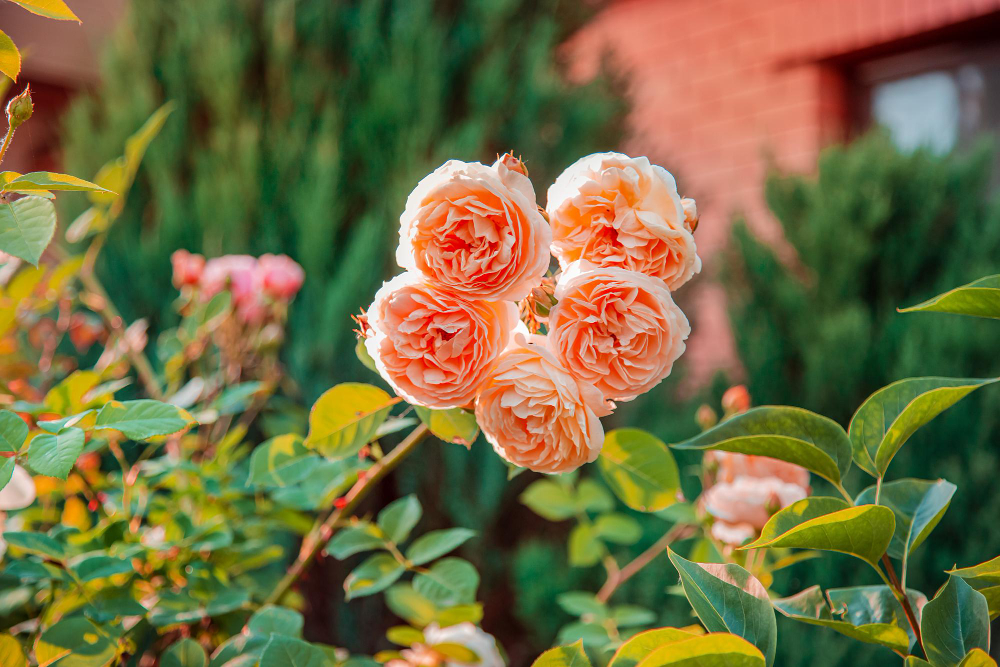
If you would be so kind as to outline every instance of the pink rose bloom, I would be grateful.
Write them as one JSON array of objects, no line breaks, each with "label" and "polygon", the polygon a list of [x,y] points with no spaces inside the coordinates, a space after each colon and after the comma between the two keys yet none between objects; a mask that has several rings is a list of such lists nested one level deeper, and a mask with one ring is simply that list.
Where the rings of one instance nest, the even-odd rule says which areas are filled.
[{"label": "pink rose bloom", "polygon": [[706,461],[716,461],[719,467],[716,476],[717,482],[732,482],[741,477],[776,478],[784,482],[808,488],[810,479],[809,473],[806,469],[794,464],[768,457],[720,451],[706,452]]},{"label": "pink rose bloom", "polygon": [[366,347],[382,376],[402,398],[413,404],[436,408],[471,406],[480,386],[509,342],[518,321],[517,308],[512,302],[492,302],[468,299],[428,283],[419,275],[407,272],[395,277],[381,288],[367,314],[371,334],[366,340]]},{"label": "pink rose bloom", "polygon": [[646,157],[634,158],[618,153],[599,153],[582,158],[565,170],[548,190],[547,210],[552,228],[552,251],[563,268],[581,258],[598,265],[624,268],[662,279],[672,291],[687,282],[701,267],[692,231],[697,214],[693,199],[686,208],[678,194],[674,178],[660,166],[652,165]]},{"label": "pink rose bloom", "polygon": [[513,342],[503,353],[477,396],[475,414],[479,425],[487,439],[501,457],[514,465],[545,473],[568,472],[596,459],[603,444],[604,432],[599,418],[611,413],[611,408],[598,389],[589,383],[573,376],[547,347],[544,336],[516,334]]},{"label": "pink rose bloom", "polygon": [[246,298],[255,291],[257,284],[257,261],[254,257],[247,255],[226,255],[220,257],[209,259],[206,263],[200,279],[203,296],[207,299],[226,289],[230,289],[235,301]]},{"label": "pink rose bloom", "polygon": [[304,281],[305,276],[302,267],[296,262],[286,255],[280,255],[264,254],[258,258],[258,269],[265,292],[276,300],[290,300],[300,289]]},{"label": "pink rose bloom", "polygon": [[739,546],[756,537],[756,529],[751,525],[747,523],[732,524],[721,520],[716,520],[712,525],[710,531],[711,535],[717,540],[725,544]]},{"label": "pink rose bloom", "polygon": [[764,526],[773,513],[807,496],[807,490],[800,485],[787,483],[775,478],[740,477],[731,482],[716,483],[703,494],[702,501],[707,512],[718,519],[733,524],[747,523],[759,530]]},{"label": "pink rose bloom", "polygon": [[197,254],[193,254],[183,249],[180,249],[171,254],[171,261],[173,273],[173,285],[179,289],[184,286],[190,286],[197,285],[201,278],[203,270],[206,264],[205,258],[201,255]]},{"label": "pink rose bloom", "polygon": [[491,166],[450,160],[420,181],[408,198],[405,210],[401,216],[400,239],[396,257],[400,267],[421,274],[430,282],[469,298],[492,300],[520,300],[539,284],[549,265],[550,228],[538,209],[530,180],[522,173],[508,168],[501,160]]},{"label": "pink rose bloom", "polygon": [[612,267],[598,268],[584,260],[570,265],[560,276],[555,291],[556,305],[549,314],[549,345],[575,376],[599,389],[607,398],[625,401],[633,399],[649,390],[670,374],[674,362],[684,351],[690,327],[686,317],[674,303],[670,293],[662,281],[636,272]]}]

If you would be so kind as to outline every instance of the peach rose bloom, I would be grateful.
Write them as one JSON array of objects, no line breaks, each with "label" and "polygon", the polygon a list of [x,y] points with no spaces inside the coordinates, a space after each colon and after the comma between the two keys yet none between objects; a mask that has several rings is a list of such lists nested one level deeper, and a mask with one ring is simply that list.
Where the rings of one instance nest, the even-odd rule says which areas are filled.
[{"label": "peach rose bloom", "polygon": [[806,469],[791,463],[768,457],[741,454],[732,452],[712,451],[706,453],[706,461],[716,461],[719,467],[715,477],[718,482],[732,482],[740,477],[776,478],[784,482],[808,488],[810,479],[809,473]]},{"label": "peach rose bloom", "polygon": [[611,267],[598,268],[584,260],[570,265],[560,276],[555,291],[556,305],[550,312],[548,321],[550,346],[575,376],[595,386],[609,399],[627,401],[645,393],[670,374],[674,362],[685,350],[685,341],[690,333],[690,326],[685,316],[675,304],[663,281],[632,271]]},{"label": "peach rose bloom", "polygon": [[517,308],[512,302],[492,302],[468,299],[428,283],[419,275],[407,272],[399,275],[383,285],[368,312],[368,322],[371,332],[365,344],[381,375],[401,397],[413,404],[436,408],[471,406],[479,387],[508,343],[518,323]]},{"label": "peach rose bloom", "polygon": [[479,427],[500,456],[514,465],[545,473],[558,473],[570,471],[596,459],[603,444],[604,432],[599,418],[611,414],[611,407],[594,386],[571,375],[558,359],[548,348],[545,336],[516,334],[513,342],[503,353],[477,396],[475,413]]},{"label": "peach rose bloom", "polygon": [[565,170],[548,190],[547,209],[553,233],[552,252],[564,268],[578,259],[586,259],[598,265],[624,268],[662,279],[672,291],[687,282],[701,267],[691,227],[698,216],[692,199],[686,212],[673,177],[664,168],[651,164],[646,157],[634,158],[618,153],[599,153],[582,158]]},{"label": "peach rose bloom", "polygon": [[400,241],[396,256],[399,266],[423,275],[428,281],[468,297],[490,300],[520,300],[540,283],[548,267],[551,230],[537,206],[534,191],[528,177],[499,161],[491,166],[450,160],[423,179],[409,196],[401,218]]},{"label": "peach rose bloom", "polygon": [[710,533],[715,539],[725,544],[738,546],[756,537],[757,530],[751,525],[747,523],[740,523],[736,524],[730,523],[721,520],[717,520],[711,526]]},{"label": "peach rose bloom", "polygon": [[762,528],[773,513],[807,496],[807,490],[800,485],[787,483],[775,478],[740,477],[731,482],[716,483],[703,494],[702,501],[707,512],[716,518],[731,524],[747,523],[758,530]]}]

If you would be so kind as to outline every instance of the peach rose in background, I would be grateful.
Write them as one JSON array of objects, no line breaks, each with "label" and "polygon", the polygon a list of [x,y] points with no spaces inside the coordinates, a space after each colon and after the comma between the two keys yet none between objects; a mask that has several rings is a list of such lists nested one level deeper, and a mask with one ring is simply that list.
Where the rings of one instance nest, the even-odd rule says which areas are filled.
[{"label": "peach rose in background", "polygon": [[664,168],[651,164],[646,157],[634,158],[618,153],[599,153],[582,158],[565,170],[548,190],[547,210],[553,233],[552,252],[564,268],[578,259],[586,259],[600,266],[613,266],[640,272],[664,280],[672,291],[688,281],[701,267],[692,231],[697,222],[697,209],[692,199],[685,206],[678,194],[674,178]]},{"label": "peach rose in background", "polygon": [[428,283],[419,275],[407,272],[399,275],[382,286],[367,314],[367,323],[371,330],[365,344],[381,375],[401,397],[413,404],[436,408],[471,406],[477,391],[510,339],[518,323],[517,307],[511,302],[492,302],[468,299]]},{"label": "peach rose in background", "polygon": [[762,456],[746,455],[738,453],[718,451],[710,451],[705,454],[705,462],[710,463],[717,463],[716,482],[732,482],[741,477],[774,478],[784,482],[808,488],[810,479],[809,472],[800,466],[780,460]]},{"label": "peach rose in background", "polygon": [[685,316],[674,303],[670,293],[662,281],[637,272],[613,267],[598,268],[584,260],[570,265],[559,277],[555,291],[556,304],[548,318],[550,347],[575,376],[595,386],[609,399],[630,400],[646,392],[670,374],[673,364],[685,350],[685,341],[690,333],[690,326]]},{"label": "peach rose in background", "polygon": [[541,280],[549,265],[550,228],[538,209],[532,185],[526,175],[508,168],[501,159],[492,166],[451,160],[423,179],[409,196],[401,218],[400,241],[396,255],[399,266],[423,275],[428,281],[468,297],[490,300],[518,300],[524,298]]},{"label": "peach rose in background", "polygon": [[514,465],[545,473],[558,473],[570,471],[596,459],[603,444],[604,432],[599,418],[611,414],[611,406],[604,399],[600,391],[589,383],[575,378],[546,346],[546,340],[544,336],[516,334],[513,342],[501,355],[495,368],[482,386],[476,400],[475,414],[479,425],[487,439],[501,457]]},{"label": "peach rose in background", "polygon": [[264,291],[275,300],[288,300],[295,296],[303,284],[305,277],[304,271],[299,264],[286,255],[263,254],[259,257],[257,269],[261,275],[261,280]]}]

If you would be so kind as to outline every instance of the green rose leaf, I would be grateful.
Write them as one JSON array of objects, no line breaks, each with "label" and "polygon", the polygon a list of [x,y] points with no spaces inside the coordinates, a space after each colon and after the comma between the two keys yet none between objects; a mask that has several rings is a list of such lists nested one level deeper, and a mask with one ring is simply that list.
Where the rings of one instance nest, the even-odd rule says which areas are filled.
[{"label": "green rose leaf", "polygon": [[568,543],[568,556],[570,565],[576,567],[588,567],[599,563],[604,552],[602,545],[593,526],[589,524],[581,523],[574,527],[569,536]]},{"label": "green rose leaf", "polygon": [[642,535],[642,529],[638,521],[629,516],[618,513],[607,513],[597,517],[594,523],[594,529],[597,536],[605,541],[617,544],[630,545],[638,541]]},{"label": "green rose leaf", "polygon": [[894,534],[895,523],[893,512],[886,507],[870,505],[855,507],[838,498],[815,496],[798,501],[774,514],[764,527],[759,539],[738,549],[786,547],[840,552],[858,557],[874,566],[885,552]]},{"label": "green rose leaf", "polygon": [[[273,633],[264,648],[260,658],[259,664],[269,667],[333,667],[335,663],[320,647],[298,639]],[[248,665],[256,664],[252,662]]]},{"label": "green rose leaf", "polygon": [[125,573],[133,573],[134,569],[130,561],[99,553],[97,554],[85,554],[72,559],[68,564],[69,568],[80,581],[86,582]]},{"label": "green rose leaf", "polygon": [[286,434],[269,439],[254,449],[250,461],[249,484],[256,486],[284,487],[296,484],[306,478],[320,459],[303,445],[302,438],[294,434]]},{"label": "green rose leaf", "polygon": [[475,531],[463,528],[455,528],[430,532],[416,539],[406,551],[405,556],[414,565],[422,565],[448,553],[460,546],[475,535]]},{"label": "green rose leaf", "polygon": [[21,69],[21,55],[15,44],[7,34],[0,31],[0,71],[14,82],[16,81]]},{"label": "green rose leaf", "polygon": [[471,563],[461,559],[452,557],[439,560],[425,573],[418,573],[413,579],[413,587],[416,592],[440,607],[447,607],[472,604],[475,600],[476,593],[480,580],[479,574]]},{"label": "green rose leaf", "polygon": [[995,275],[982,278],[934,297],[917,305],[898,310],[902,313],[917,312],[937,312],[967,315],[985,318],[1000,318],[1000,275]]},{"label": "green rose leaf", "polygon": [[62,191],[85,191],[108,192],[108,190],[98,185],[70,175],[51,172],[31,172],[19,176],[6,183],[3,187],[3,191],[21,192],[31,190]]},{"label": "green rose leaf", "polygon": [[727,633],[715,633],[706,635],[695,636],[668,644],[657,649],[639,664],[642,667],[761,667],[768,663],[758,647],[739,636]]},{"label": "green rose leaf", "polygon": [[606,482],[616,496],[633,509],[645,512],[659,511],[678,501],[680,486],[679,472],[673,456],[665,444],[651,434],[638,429],[625,428],[612,431],[606,435],[605,442],[598,461],[599,468]]},{"label": "green rose leaf", "polygon": [[397,544],[405,540],[419,521],[422,514],[422,510],[419,500],[412,494],[394,501],[380,511],[377,517],[377,524],[387,539]]},{"label": "green rose leaf", "polygon": [[72,468],[75,462],[82,452],[85,444],[85,432],[78,428],[69,428],[58,434],[43,433],[35,436],[30,442],[27,459],[29,467],[38,474],[50,476],[65,480]]},{"label": "green rose leaf", "polygon": [[71,20],[80,22],[79,18],[70,10],[63,0],[10,0],[33,13],[47,18],[59,20]]},{"label": "green rose leaf", "polygon": [[746,570],[735,564],[694,563],[681,557],[669,549],[668,556],[680,575],[683,591],[702,623],[709,632],[729,632],[745,639],[755,646],[765,657],[767,666],[774,662],[777,639],[777,627],[775,614],[766,590],[762,584]]},{"label": "green rose leaf", "polygon": [[1000,616],[1000,556],[980,564],[964,568],[949,570],[948,574],[960,577],[975,589],[983,594],[987,601],[991,619]]},{"label": "green rose leaf", "polygon": [[717,450],[775,458],[801,466],[839,486],[851,465],[851,441],[840,425],[827,418],[803,409],[783,406],[765,406],[752,409],[728,419],[711,429],[674,447],[676,449]]},{"label": "green rose leaf", "polygon": [[26,196],[11,202],[0,203],[0,250],[37,266],[39,259],[53,237],[56,226],[56,214],[54,206],[50,200],[37,196]]},{"label": "green rose leaf", "polygon": [[289,608],[272,605],[266,605],[260,609],[248,620],[246,628],[251,634],[268,635],[272,633],[297,638],[301,637],[304,624],[304,619],[301,613]]},{"label": "green rose leaf", "polygon": [[413,406],[420,419],[436,437],[446,442],[457,444],[470,448],[478,436],[479,428],[473,412],[461,408],[441,409],[432,409],[421,406]]},{"label": "green rose leaf", "polygon": [[110,634],[87,618],[79,616],[59,620],[43,632],[35,643],[35,656],[39,664],[50,665],[67,655],[72,655],[72,659],[64,664],[78,667],[98,667],[110,664],[116,654],[117,638],[113,639]]},{"label": "green rose leaf", "polygon": [[[879,494],[879,504],[887,507],[893,512],[895,519],[895,530],[887,552],[891,557],[904,559],[922,543],[938,523],[947,509],[953,495],[956,490],[956,486],[942,479],[934,481],[911,479],[904,479],[882,484]],[[856,500],[856,505],[867,505],[875,503],[877,488],[874,484],[859,494]]]},{"label": "green rose leaf", "polygon": [[207,667],[208,663],[208,657],[200,644],[196,641],[190,638],[183,638],[168,648],[161,657],[160,662],[160,667]]},{"label": "green rose leaf", "polygon": [[550,521],[561,521],[575,516],[577,512],[577,504],[574,500],[571,489],[566,485],[547,479],[541,479],[530,484],[520,496],[520,501],[540,516]]},{"label": "green rose leaf", "polygon": [[551,649],[545,652],[532,663],[532,667],[591,667],[591,663],[584,650],[582,641],[579,641],[569,646],[562,646]]},{"label": "green rose leaf", "polygon": [[66,555],[63,545],[50,536],[43,533],[35,532],[5,531],[2,537],[8,545],[20,548],[28,552],[58,560],[63,559]]},{"label": "green rose leaf", "polygon": [[327,550],[338,560],[342,560],[354,554],[366,551],[385,548],[385,537],[379,528],[367,521],[359,521],[341,529],[332,537],[327,546]]},{"label": "green rose leaf", "polygon": [[415,590],[411,584],[406,583],[394,585],[385,592],[385,603],[393,613],[418,627],[423,627],[434,621],[438,611],[434,603]]},{"label": "green rose leaf", "polygon": [[149,399],[122,401],[112,401],[105,404],[97,414],[94,430],[110,429],[119,431],[131,440],[142,441],[158,436],[165,436],[178,433],[196,422],[185,410],[169,404]]},{"label": "green rose leaf", "polygon": [[836,604],[831,603],[818,586],[812,586],[793,596],[774,600],[773,605],[784,616],[810,624],[826,627],[859,641],[882,645],[898,652],[907,652],[915,641],[915,637],[909,627],[903,609],[890,589],[884,586],[871,586],[846,589],[835,589],[831,591]]},{"label": "green rose leaf", "polygon": [[309,416],[309,432],[304,445],[318,451],[321,455],[336,459],[353,456],[366,444],[374,438],[379,427],[387,418],[391,409],[400,399],[392,397],[384,391],[375,386],[358,383],[341,383],[324,392],[312,407]]},{"label": "green rose leaf", "polygon": [[864,470],[875,477],[883,477],[893,457],[913,433],[946,409],[979,387],[993,383],[997,379],[964,379],[932,377],[902,379],[875,392],[861,405],[853,417],[849,426],[849,435],[853,449],[855,462]]},{"label": "green rose leaf", "polygon": [[24,443],[29,433],[29,428],[26,422],[14,412],[7,410],[0,410],[0,452],[18,452]]},{"label": "green rose leaf", "polygon": [[988,604],[985,597],[958,576],[950,576],[947,583],[923,608],[920,624],[923,645],[930,663],[936,667],[946,667],[960,663],[969,651],[976,648],[988,651],[990,635]]},{"label": "green rose leaf", "polygon": [[404,567],[390,555],[386,553],[379,553],[368,558],[359,565],[348,575],[343,584],[347,600],[374,594],[383,590],[396,582],[405,571]]},{"label": "green rose leaf", "polygon": [[556,600],[557,604],[567,613],[571,615],[578,616],[590,615],[601,621],[610,616],[606,605],[602,602],[592,593],[580,591],[569,591],[559,595]]},{"label": "green rose leaf", "polygon": [[0,490],[6,487],[11,480],[16,463],[15,457],[8,457],[0,459]]}]

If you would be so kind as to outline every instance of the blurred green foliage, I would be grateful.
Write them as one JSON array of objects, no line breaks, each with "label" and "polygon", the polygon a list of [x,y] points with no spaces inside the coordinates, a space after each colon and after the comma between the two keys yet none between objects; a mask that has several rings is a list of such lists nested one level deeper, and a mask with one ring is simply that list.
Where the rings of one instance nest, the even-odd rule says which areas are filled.
[{"label": "blurred green foliage", "polygon": [[[821,155],[817,176],[771,175],[766,186],[767,201],[797,256],[794,267],[780,260],[775,251],[755,238],[744,224],[736,225],[724,269],[733,329],[754,404],[793,404],[831,416],[846,427],[854,411],[869,394],[894,380],[914,376],[990,377],[1000,371],[995,352],[996,322],[938,314],[898,314],[896,310],[996,271],[1000,254],[1000,206],[990,198],[991,150],[985,146],[970,153],[941,157],[923,151],[901,155],[883,133],[872,133],[848,147],[831,147]],[[960,487],[933,536],[911,561],[909,586],[933,596],[939,571],[976,562],[984,553],[1000,553],[1000,535],[992,525],[1000,510],[1000,499],[994,492],[996,471],[1000,469],[998,394],[988,388],[954,407],[916,434],[893,462],[892,477],[945,478]],[[779,619],[779,664],[874,664],[890,659],[886,649],[843,641],[833,633]],[[847,557],[802,562],[776,578],[775,591],[794,594],[808,583],[839,585],[877,582]],[[856,467],[844,484],[855,494],[874,481]]]}]

